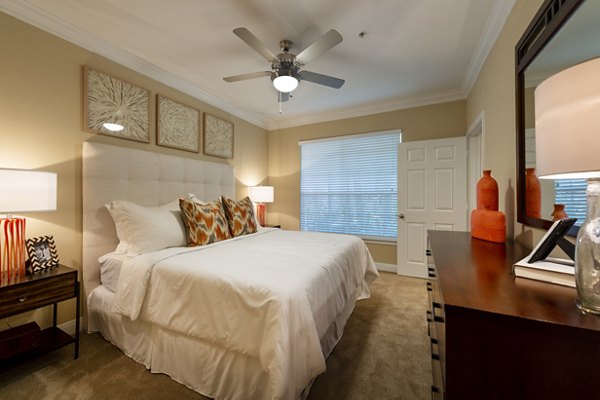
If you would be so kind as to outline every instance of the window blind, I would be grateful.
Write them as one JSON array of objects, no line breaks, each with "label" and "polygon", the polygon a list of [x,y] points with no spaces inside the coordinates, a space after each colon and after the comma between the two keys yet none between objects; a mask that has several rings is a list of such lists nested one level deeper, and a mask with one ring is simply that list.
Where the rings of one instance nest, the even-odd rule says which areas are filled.
[{"label": "window blind", "polygon": [[398,146],[401,136],[400,130],[374,134],[350,136],[301,143],[301,183],[300,226],[302,231],[314,231],[353,234],[369,239],[384,240],[397,240],[397,186]]},{"label": "window blind", "polygon": [[584,222],[587,212],[587,200],[586,195],[587,183],[585,179],[562,179],[554,181],[555,191],[555,203],[560,204],[565,204],[565,213],[571,218],[577,218],[576,225],[580,225]]}]

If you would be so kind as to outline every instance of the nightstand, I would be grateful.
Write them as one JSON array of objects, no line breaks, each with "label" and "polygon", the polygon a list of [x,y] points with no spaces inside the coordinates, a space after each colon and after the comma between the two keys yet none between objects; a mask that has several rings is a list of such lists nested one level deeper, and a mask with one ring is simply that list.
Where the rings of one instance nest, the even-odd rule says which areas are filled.
[{"label": "nightstand", "polygon": [[[79,271],[62,265],[46,271],[14,278],[10,280],[3,276],[0,285],[0,319],[53,304],[53,322],[51,327],[39,331],[39,342],[37,335],[35,342],[40,344],[32,348],[24,349],[23,353],[11,357],[2,361],[0,372],[21,361],[50,352],[74,342],[74,359],[78,358],[79,354],[80,322],[80,285],[77,279]],[[73,337],[57,327],[57,303],[73,298],[76,298],[76,333]]]}]

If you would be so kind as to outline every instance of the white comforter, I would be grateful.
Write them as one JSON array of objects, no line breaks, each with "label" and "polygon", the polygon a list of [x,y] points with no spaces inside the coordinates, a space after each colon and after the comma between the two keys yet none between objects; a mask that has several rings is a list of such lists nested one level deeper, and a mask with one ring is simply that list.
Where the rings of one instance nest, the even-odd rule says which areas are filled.
[{"label": "white comforter", "polygon": [[342,311],[347,302],[369,297],[368,284],[378,276],[373,261],[363,241],[353,236],[265,229],[254,234],[206,246],[190,248],[172,248],[139,256],[124,262],[112,310],[134,320],[138,318],[184,334],[194,336],[247,356],[257,358],[269,377],[271,387],[265,390],[272,399],[297,399],[313,378],[325,370],[325,361],[319,340]]}]

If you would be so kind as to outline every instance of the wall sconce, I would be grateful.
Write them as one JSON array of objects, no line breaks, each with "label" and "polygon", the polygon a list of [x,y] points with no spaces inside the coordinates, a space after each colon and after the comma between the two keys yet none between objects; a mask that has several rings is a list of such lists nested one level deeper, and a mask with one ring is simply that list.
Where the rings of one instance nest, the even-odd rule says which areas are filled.
[{"label": "wall sconce", "polygon": [[260,225],[264,227],[266,223],[265,216],[265,203],[272,203],[274,200],[274,188],[271,186],[255,186],[253,187],[249,187],[249,196],[251,200],[257,204],[257,217]]},{"label": "wall sconce", "polygon": [[0,218],[0,281],[5,275],[9,280],[15,276],[25,275],[25,259],[26,255],[25,240],[25,218],[12,216],[11,213],[20,212],[32,212],[56,210],[57,186],[57,173],[26,170],[8,169],[0,169],[0,213],[6,213],[5,217]]},{"label": "wall sconce", "polygon": [[576,240],[575,261],[575,274],[578,297],[577,305],[582,311],[594,314],[600,314],[600,159],[597,152],[600,146],[600,57],[566,69],[550,77],[537,87],[535,94],[536,134],[536,167],[540,178],[557,179],[587,179],[587,217],[580,229]]}]

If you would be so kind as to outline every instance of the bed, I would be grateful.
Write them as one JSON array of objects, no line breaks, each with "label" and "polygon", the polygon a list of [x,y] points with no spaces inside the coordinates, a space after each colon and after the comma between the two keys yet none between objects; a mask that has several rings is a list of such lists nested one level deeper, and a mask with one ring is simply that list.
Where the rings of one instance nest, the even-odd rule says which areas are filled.
[{"label": "bed", "polygon": [[[88,328],[90,332],[98,331],[131,358],[143,364],[152,372],[168,374],[171,378],[208,397],[220,399],[305,399],[313,379],[325,370],[325,359],[339,340],[357,300],[369,296],[369,284],[378,276],[373,261],[363,241],[353,236],[263,228],[254,233],[195,247],[158,245],[132,254],[114,254],[120,244],[113,219],[106,206],[115,200],[132,203],[144,210],[171,210],[174,199],[193,192],[200,199],[217,199],[221,194],[235,199],[235,178],[232,166],[89,142],[84,142],[83,150],[83,280],[87,303]],[[152,230],[139,228],[140,234]]]}]

